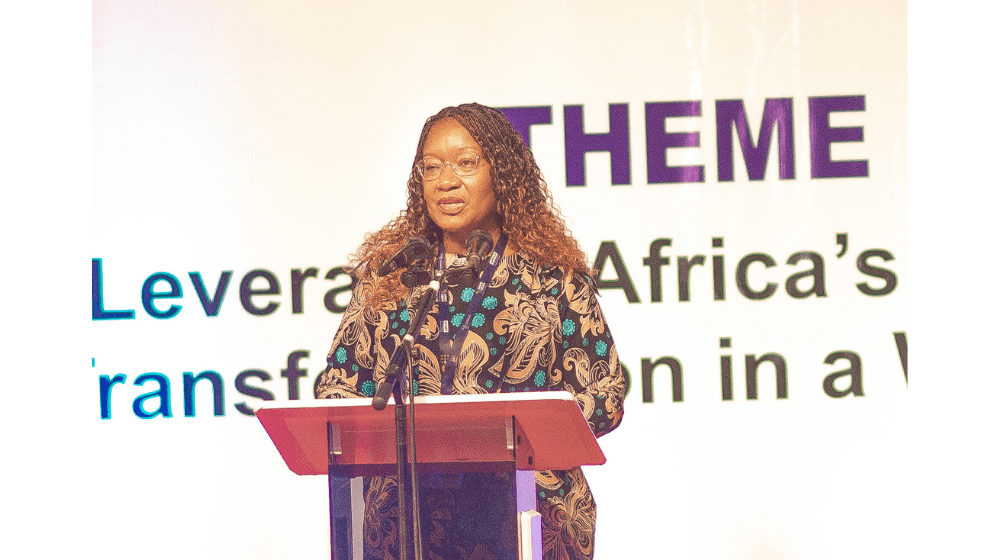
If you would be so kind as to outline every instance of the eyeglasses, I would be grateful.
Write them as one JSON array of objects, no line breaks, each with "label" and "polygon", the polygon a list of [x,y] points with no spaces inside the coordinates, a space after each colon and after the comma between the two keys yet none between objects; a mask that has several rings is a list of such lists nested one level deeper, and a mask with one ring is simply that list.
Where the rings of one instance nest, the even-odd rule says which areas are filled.
[{"label": "eyeglasses", "polygon": [[433,180],[438,178],[441,174],[444,168],[445,164],[450,165],[456,174],[460,176],[469,176],[475,174],[479,162],[482,158],[474,153],[460,155],[455,162],[448,161],[444,161],[434,158],[425,159],[417,163],[417,169],[421,176],[425,180]]}]

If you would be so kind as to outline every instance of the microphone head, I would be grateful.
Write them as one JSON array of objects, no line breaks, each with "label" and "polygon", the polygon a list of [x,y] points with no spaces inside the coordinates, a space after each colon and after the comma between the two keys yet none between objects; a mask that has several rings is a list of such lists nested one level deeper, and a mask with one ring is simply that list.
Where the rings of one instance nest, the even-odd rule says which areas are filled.
[{"label": "microphone head", "polygon": [[493,239],[488,233],[481,229],[476,229],[470,233],[466,240],[466,247],[469,252],[482,254],[490,251],[493,247]]},{"label": "microphone head", "polygon": [[481,229],[476,229],[471,232],[466,240],[467,257],[471,266],[478,270],[482,267],[482,263],[493,248],[493,239],[488,233]]},{"label": "microphone head", "polygon": [[377,271],[377,276],[384,276],[402,268],[408,267],[416,263],[426,261],[431,252],[431,246],[428,240],[421,236],[416,236],[407,240],[403,247],[397,251],[394,255],[381,264]]},{"label": "microphone head", "polygon": [[408,248],[408,253],[414,261],[427,258],[431,252],[431,244],[424,236],[416,236],[409,239],[404,247],[404,248]]}]

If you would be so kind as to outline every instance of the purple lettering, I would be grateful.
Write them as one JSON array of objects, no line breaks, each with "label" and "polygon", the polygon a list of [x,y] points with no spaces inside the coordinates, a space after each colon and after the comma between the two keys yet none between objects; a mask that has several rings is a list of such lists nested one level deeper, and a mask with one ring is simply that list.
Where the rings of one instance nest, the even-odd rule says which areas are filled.
[{"label": "purple lettering", "polygon": [[667,163],[667,149],[673,147],[700,147],[700,136],[698,132],[672,133],[666,132],[666,117],[701,117],[701,101],[680,101],[678,102],[651,102],[645,104],[646,122],[647,171],[647,183],[652,184],[704,182],[704,165],[671,167]]},{"label": "purple lettering", "polygon": [[552,124],[552,106],[532,106],[528,107],[505,107],[497,108],[507,119],[512,125],[515,131],[519,133],[525,146],[530,149],[531,145],[530,138],[530,129],[531,125],[540,124]]},{"label": "purple lettering", "polygon": [[582,105],[564,105],[564,130],[567,186],[585,186],[585,153],[609,151],[611,159],[612,185],[623,185],[631,183],[630,170],[629,123],[627,102],[619,104],[609,104],[609,133],[584,133],[583,112]]},{"label": "purple lettering", "polygon": [[835,142],[863,142],[863,127],[830,127],[829,116],[830,112],[853,111],[865,111],[865,96],[853,96],[809,97],[810,138],[811,144],[811,168],[812,178],[869,177],[868,160],[854,160],[832,161],[830,145]]},{"label": "purple lettering", "polygon": [[779,179],[794,179],[794,153],[792,99],[787,98],[766,99],[758,139],[755,144],[750,130],[743,100],[716,100],[716,113],[718,165],[719,181],[734,181],[733,142],[732,136],[734,125],[744,159],[749,181],[759,181],[764,179],[769,152],[772,130],[777,126],[778,141]]}]

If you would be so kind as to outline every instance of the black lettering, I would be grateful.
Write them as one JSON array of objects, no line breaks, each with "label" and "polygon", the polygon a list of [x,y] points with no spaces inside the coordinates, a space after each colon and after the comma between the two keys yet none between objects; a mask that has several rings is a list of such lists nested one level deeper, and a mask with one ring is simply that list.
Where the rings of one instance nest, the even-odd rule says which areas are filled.
[{"label": "black lettering", "polygon": [[733,401],[732,360],[731,355],[721,355],[721,372],[722,398],[723,401]]},{"label": "black lettering", "polygon": [[330,269],[325,275],[325,279],[332,280],[342,274],[348,275],[351,280],[349,284],[335,287],[327,291],[324,297],[324,304],[327,310],[333,313],[345,313],[347,305],[339,305],[336,300],[337,296],[342,293],[350,293],[353,289],[356,280],[347,272],[346,267],[340,266]]},{"label": "black lettering", "polygon": [[904,375],[904,379],[908,386],[908,353],[906,333],[904,332],[895,332],[893,333]]},{"label": "black lettering", "polygon": [[299,378],[307,375],[307,370],[300,368],[298,364],[300,359],[309,357],[310,352],[306,350],[297,350],[290,353],[287,358],[287,368],[281,370],[281,376],[288,379],[288,396],[289,400],[299,400]]},{"label": "black lettering", "polygon": [[300,314],[303,312],[302,293],[302,284],[306,278],[316,278],[318,273],[318,268],[314,267],[310,267],[303,272],[301,269],[292,269],[291,276],[292,314]]},{"label": "black lettering", "polygon": [[[629,303],[639,303],[640,299],[617,246],[614,241],[603,241],[600,246],[594,264],[597,274],[595,281],[598,289],[622,289]],[[602,280],[601,278],[606,262],[610,259],[616,274],[615,280]]]},{"label": "black lettering", "polygon": [[776,263],[772,257],[766,254],[760,253],[753,253],[747,255],[740,260],[737,266],[736,275],[736,281],[737,287],[741,294],[745,297],[752,300],[762,300],[770,297],[776,292],[778,284],[774,283],[768,282],[763,290],[756,291],[751,288],[747,277],[747,273],[749,266],[755,262],[763,263],[766,268],[776,267]]},{"label": "black lettering", "polygon": [[746,383],[747,400],[757,400],[757,373],[760,363],[765,362],[769,362],[774,365],[776,373],[776,390],[778,399],[784,399],[788,397],[787,380],[787,365],[784,357],[776,353],[768,353],[758,358],[754,355],[750,354],[745,355]]},{"label": "black lettering", "polygon": [[[811,269],[793,274],[786,281],[786,292],[792,297],[798,299],[802,299],[814,294],[818,297],[826,297],[825,285],[824,262],[822,256],[814,252],[799,252],[790,256],[786,264],[793,265],[802,260],[807,259],[811,260],[813,266]],[[811,286],[808,291],[803,291],[798,288],[798,281],[808,277],[812,277],[813,281]]]},{"label": "black lettering", "polygon": [[671,372],[672,390],[672,398],[673,402],[683,402],[683,394],[682,367],[680,362],[676,357],[665,356],[657,359],[655,362],[648,358],[642,358],[641,362],[642,366],[642,391],[644,403],[653,403],[653,371],[659,366],[664,365],[668,366]]},{"label": "black lettering", "polygon": [[896,288],[898,281],[896,274],[892,271],[887,269],[874,266],[868,263],[868,260],[873,257],[877,257],[886,262],[894,260],[894,256],[889,251],[881,249],[872,249],[863,252],[858,256],[856,264],[859,271],[866,275],[883,279],[885,282],[885,286],[877,289],[864,282],[856,284],[857,288],[863,293],[870,296],[881,296],[888,295]]},{"label": "black lettering", "polygon": [[[254,269],[247,273],[241,281],[240,290],[240,294],[241,302],[245,310],[252,315],[259,316],[264,316],[269,315],[275,312],[279,306],[278,302],[270,302],[263,308],[258,307],[253,304],[251,297],[255,295],[276,295],[280,294],[280,285],[277,278],[271,271],[263,269]],[[263,278],[268,284],[266,288],[260,289],[254,289],[251,287],[253,282],[256,278]]]},{"label": "black lettering", "polygon": [[[824,363],[832,365],[839,359],[847,359],[851,366],[847,369],[832,373],[826,376],[823,383],[824,392],[831,397],[840,398],[852,393],[856,396],[864,396],[862,385],[862,365],[860,356],[857,353],[849,351],[838,351],[830,353],[825,359]],[[851,381],[850,385],[847,389],[839,390],[835,386],[835,382],[841,377],[850,375]]]},{"label": "black lettering", "polygon": [[724,255],[715,255],[712,257],[713,261],[713,271],[714,291],[713,289],[714,300],[719,301],[725,300],[724,267]]},{"label": "black lettering", "polygon": [[695,266],[700,266],[704,265],[706,258],[704,255],[696,255],[692,258],[684,257],[678,257],[678,297],[680,302],[690,301],[690,275],[691,269]]},{"label": "black lettering", "polygon": [[654,240],[650,245],[649,250],[649,256],[643,259],[643,265],[650,267],[650,293],[652,302],[662,302],[661,267],[670,264],[670,260],[669,256],[665,257],[661,255],[660,250],[665,246],[671,246],[672,242],[671,238],[662,238]]},{"label": "black lettering", "polygon": [[[714,300],[719,301],[725,300],[724,264],[724,255],[713,255],[713,273],[714,289],[713,294]],[[724,245],[724,237],[712,237],[712,248],[722,248]]]},{"label": "black lettering", "polygon": [[837,253],[836,258],[840,259],[847,252],[848,246],[848,233],[836,233],[836,244],[841,247],[841,250]]}]

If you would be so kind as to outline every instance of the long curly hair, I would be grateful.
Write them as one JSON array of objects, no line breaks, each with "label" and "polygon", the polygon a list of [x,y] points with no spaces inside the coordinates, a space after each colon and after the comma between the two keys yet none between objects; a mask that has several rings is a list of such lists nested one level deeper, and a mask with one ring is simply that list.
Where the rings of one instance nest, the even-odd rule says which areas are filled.
[{"label": "long curly hair", "polygon": [[378,278],[374,271],[412,236],[423,236],[430,240],[436,252],[443,239],[441,230],[429,217],[424,196],[423,183],[416,166],[422,159],[426,140],[432,126],[445,118],[453,118],[465,128],[480,146],[488,163],[502,229],[508,236],[510,247],[542,264],[563,267],[570,274],[577,273],[593,278],[594,273],[578,243],[567,227],[559,209],[555,204],[532,153],[524,144],[520,136],[500,111],[475,103],[471,103],[443,109],[426,121],[421,132],[407,184],[407,208],[377,232],[366,234],[363,243],[351,258],[351,272],[355,279],[374,282],[374,292],[370,301],[373,305],[405,297],[407,290],[400,281],[399,272]]}]

